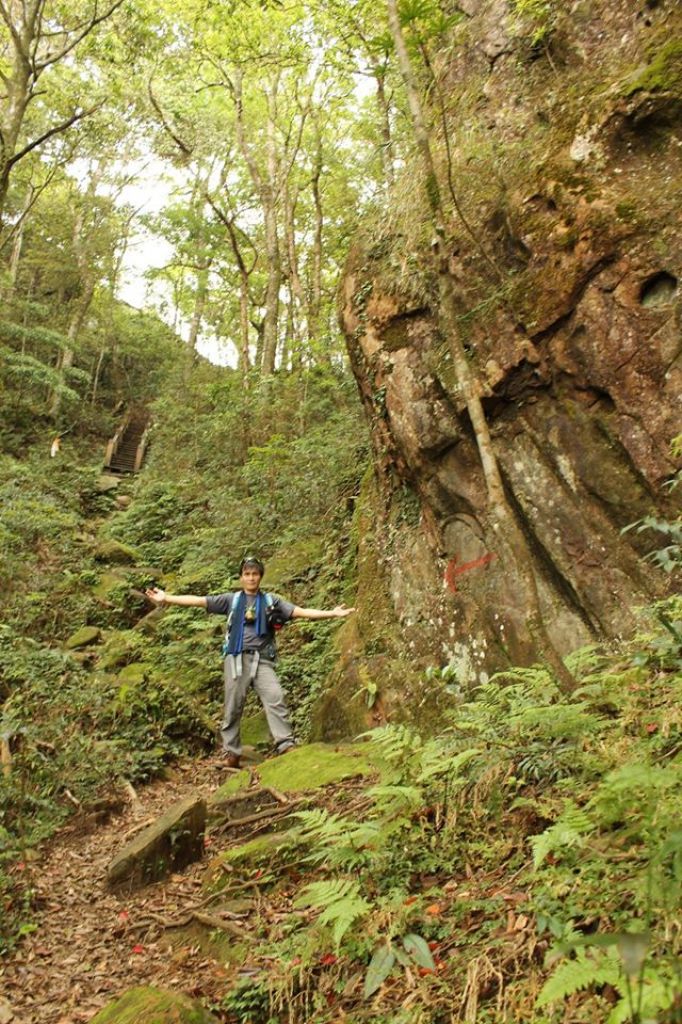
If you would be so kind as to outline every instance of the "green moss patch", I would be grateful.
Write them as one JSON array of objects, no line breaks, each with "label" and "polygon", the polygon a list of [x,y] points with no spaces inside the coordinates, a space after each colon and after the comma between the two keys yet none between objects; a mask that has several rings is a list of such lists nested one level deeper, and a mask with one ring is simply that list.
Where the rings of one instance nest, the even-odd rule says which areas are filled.
[{"label": "green moss patch", "polygon": [[103,540],[98,543],[94,551],[94,557],[97,562],[107,562],[117,564],[135,564],[138,560],[138,553],[131,547],[114,540]]},{"label": "green moss patch", "polygon": [[101,600],[106,601],[109,597],[117,588],[126,583],[125,577],[119,573],[111,572],[103,572],[100,577],[99,582],[94,586],[92,591],[95,596]]},{"label": "green moss patch", "polygon": [[298,843],[299,832],[296,828],[284,832],[274,833],[265,833],[243,844],[232,847],[215,858],[208,867],[203,886],[210,891],[218,891],[229,887],[231,874],[241,877],[260,870],[258,884],[261,889],[274,882],[274,876],[268,876],[268,869],[275,868],[278,877],[281,877],[282,869],[286,861],[286,851],[295,849]]},{"label": "green moss patch", "polygon": [[250,951],[249,945],[245,942],[239,942],[230,934],[217,928],[212,928],[198,922],[194,922],[181,928],[169,930],[167,934],[168,945],[175,949],[181,949],[188,946],[197,947],[203,955],[220,961],[225,964],[239,966],[244,963]]},{"label": "green moss patch", "polygon": [[74,650],[96,643],[101,638],[102,632],[98,627],[84,626],[71,635],[64,643],[64,647],[68,650]]},{"label": "green moss patch", "polygon": [[[335,746],[319,743],[300,746],[285,754],[260,763],[257,770],[262,786],[272,788],[284,793],[301,792],[313,790],[330,783],[357,776],[373,774],[379,765],[377,753],[365,744]],[[231,776],[210,798],[209,804],[221,803],[246,788],[249,782],[249,772],[241,771]]]},{"label": "green moss patch", "polygon": [[680,40],[673,39],[660,48],[652,60],[644,69],[640,68],[627,80],[623,95],[630,96],[639,91],[668,91],[679,93],[682,89],[682,44]]},{"label": "green moss patch", "polygon": [[130,990],[99,1012],[93,1020],[91,1024],[217,1024],[217,1019],[197,1002],[182,995],[148,987],[139,987]]},{"label": "green moss patch", "polygon": [[209,807],[213,804],[219,804],[226,801],[230,797],[236,794],[248,785],[249,779],[249,773],[243,770],[233,774],[209,797],[208,801]]},{"label": "green moss patch", "polygon": [[117,680],[119,684],[129,686],[136,686],[142,684],[148,677],[152,669],[150,664],[143,662],[134,662],[122,667],[117,676]]},{"label": "green moss patch", "polygon": [[258,770],[262,784],[284,792],[301,792],[311,790],[352,777],[371,774],[377,767],[376,752],[371,752],[369,746],[357,745],[331,746],[320,742],[299,747],[281,756],[264,762]]},{"label": "green moss patch", "polygon": [[256,747],[268,743],[270,739],[270,735],[269,730],[264,712],[259,712],[243,717],[241,725],[241,738],[244,745]]},{"label": "green moss patch", "polygon": [[322,537],[310,536],[288,545],[273,556],[267,563],[264,587],[267,591],[273,591],[295,582],[304,580],[308,578],[312,567],[318,566],[323,559],[324,546]]}]

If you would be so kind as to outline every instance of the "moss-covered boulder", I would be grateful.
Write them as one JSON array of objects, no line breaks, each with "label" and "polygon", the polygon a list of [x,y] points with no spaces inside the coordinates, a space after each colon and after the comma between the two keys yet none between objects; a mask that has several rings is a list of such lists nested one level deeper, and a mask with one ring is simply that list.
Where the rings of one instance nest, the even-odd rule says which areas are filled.
[{"label": "moss-covered boulder", "polygon": [[92,1020],[92,1024],[217,1024],[217,1019],[198,1002],[178,993],[174,993],[150,987],[138,987],[128,991],[118,999],[101,1010]]},{"label": "moss-covered boulder", "polygon": [[117,675],[117,681],[120,685],[131,686],[137,686],[143,683],[149,676],[152,670],[152,666],[144,662],[133,662],[122,667]]},{"label": "moss-covered boulder", "polygon": [[120,478],[112,474],[107,474],[105,473],[100,476],[95,486],[96,493],[105,494],[117,490],[120,483]]},{"label": "moss-covered boulder", "polygon": [[256,747],[268,744],[270,740],[270,734],[265,715],[263,711],[246,716],[244,716],[241,723],[241,738],[244,746]]},{"label": "moss-covered boulder", "polygon": [[129,564],[135,564],[138,559],[137,552],[131,547],[113,539],[105,539],[99,541],[96,545],[93,554],[96,561],[122,565]]},{"label": "moss-covered boulder", "polygon": [[105,670],[112,670],[136,661],[144,645],[139,633],[132,630],[120,630],[109,633],[99,653],[98,667]]},{"label": "moss-covered boulder", "polygon": [[258,882],[260,888],[272,886],[282,879],[282,873],[287,861],[295,859],[292,855],[299,843],[299,830],[292,829],[277,833],[266,833],[256,837],[246,843],[229,848],[210,862],[205,875],[204,886],[208,891],[218,892],[229,888],[231,875],[241,878],[246,874],[259,871]]},{"label": "moss-covered boulder", "polygon": [[[366,744],[349,744],[333,746],[322,743],[315,743],[298,747],[281,756],[265,761],[257,767],[262,787],[270,787],[282,793],[310,791],[334,782],[361,775],[370,775],[377,771],[380,762],[376,751]],[[249,772],[243,771],[230,777],[209,799],[209,805],[219,804],[249,785]]]},{"label": "moss-covered boulder", "polygon": [[100,628],[92,626],[84,626],[75,632],[65,641],[64,646],[67,650],[76,650],[93,644],[98,642],[102,636],[102,632]]},{"label": "moss-covered boulder", "polygon": [[133,628],[137,631],[154,634],[164,614],[164,608],[158,607],[149,612],[140,619],[137,622]]},{"label": "moss-covered boulder", "polygon": [[138,885],[157,880],[201,858],[204,847],[203,841],[207,810],[205,801],[191,796],[173,806],[153,824],[136,837],[119,852],[109,865],[107,879],[110,886],[114,887],[123,884]]},{"label": "moss-covered boulder", "polygon": [[126,583],[126,578],[119,572],[103,572],[100,576],[98,583],[92,589],[92,593],[101,601],[108,601],[113,592],[119,587]]}]

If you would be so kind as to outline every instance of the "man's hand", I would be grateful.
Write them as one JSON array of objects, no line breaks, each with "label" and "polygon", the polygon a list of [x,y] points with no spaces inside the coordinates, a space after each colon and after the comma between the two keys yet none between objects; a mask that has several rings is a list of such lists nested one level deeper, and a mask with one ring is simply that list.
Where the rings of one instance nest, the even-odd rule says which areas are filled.
[{"label": "man's hand", "polygon": [[166,600],[166,592],[159,588],[152,587],[144,591],[146,597],[155,605],[160,606],[164,604]]},{"label": "man's hand", "polygon": [[336,606],[332,611],[334,615],[339,618],[347,616],[356,611],[355,607],[346,607],[345,605]]}]

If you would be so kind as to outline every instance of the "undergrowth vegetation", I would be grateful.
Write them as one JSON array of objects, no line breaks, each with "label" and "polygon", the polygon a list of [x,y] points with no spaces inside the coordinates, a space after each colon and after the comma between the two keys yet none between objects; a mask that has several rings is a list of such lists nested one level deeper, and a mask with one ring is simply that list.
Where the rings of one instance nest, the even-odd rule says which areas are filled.
[{"label": "undergrowth vegetation", "polygon": [[[0,732],[4,769],[0,782],[0,891],[3,909],[0,945],[11,945],[30,923],[30,869],[35,845],[50,834],[74,808],[84,809],[122,783],[149,779],[178,755],[213,747],[222,697],[220,650],[224,621],[185,609],[153,610],[141,591],[155,582],[172,592],[215,593],[234,588],[239,560],[247,551],[256,551],[269,563],[265,585],[302,604],[333,605],[350,596],[349,519],[366,455],[366,439],[353,388],[343,371],[329,367],[272,379],[245,391],[239,374],[180,360],[157,398],[148,464],[140,477],[109,492],[99,479],[104,439],[77,424],[55,460],[40,432],[19,456],[6,454],[0,463],[0,531],[7,582],[0,646]],[[333,662],[329,624],[292,630],[283,640],[282,677],[293,696],[299,736],[305,738],[311,706]]]},{"label": "undergrowth vegetation", "polygon": [[[452,708],[450,729],[428,739],[405,727],[387,726],[368,735],[382,753],[382,778],[348,814],[319,808],[302,812],[280,852],[280,883],[269,896],[284,923],[267,929],[254,959],[268,969],[231,992],[222,1008],[234,1022],[421,1021],[430,1024],[453,1021],[606,1024],[678,1021],[682,987],[678,917],[682,882],[682,838],[678,810],[682,789],[682,642],[659,625],[617,652],[583,649],[571,659],[580,687],[567,698],[540,667],[499,674]],[[661,609],[670,620],[679,619],[680,601],[674,600]]]}]

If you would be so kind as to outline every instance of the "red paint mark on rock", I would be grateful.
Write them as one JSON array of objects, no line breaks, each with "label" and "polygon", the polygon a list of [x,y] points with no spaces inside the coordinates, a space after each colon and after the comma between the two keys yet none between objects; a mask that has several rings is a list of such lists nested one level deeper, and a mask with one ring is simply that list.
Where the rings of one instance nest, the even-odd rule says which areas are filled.
[{"label": "red paint mark on rock", "polygon": [[464,573],[484,566],[490,563],[497,556],[493,553],[488,553],[478,558],[457,566],[457,556],[453,557],[447,564],[444,575],[444,580],[447,586],[453,593],[457,593],[456,577]]}]

